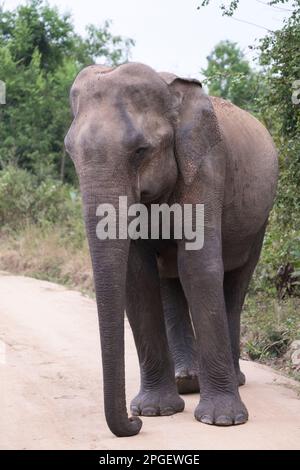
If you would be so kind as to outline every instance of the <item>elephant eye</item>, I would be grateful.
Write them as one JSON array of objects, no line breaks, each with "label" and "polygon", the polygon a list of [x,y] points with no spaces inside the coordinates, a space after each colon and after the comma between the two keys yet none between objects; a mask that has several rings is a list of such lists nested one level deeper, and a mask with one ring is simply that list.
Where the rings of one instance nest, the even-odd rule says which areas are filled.
[{"label": "elephant eye", "polygon": [[139,158],[143,157],[146,152],[148,149],[148,147],[144,146],[140,147],[135,151],[135,157],[139,157]]}]

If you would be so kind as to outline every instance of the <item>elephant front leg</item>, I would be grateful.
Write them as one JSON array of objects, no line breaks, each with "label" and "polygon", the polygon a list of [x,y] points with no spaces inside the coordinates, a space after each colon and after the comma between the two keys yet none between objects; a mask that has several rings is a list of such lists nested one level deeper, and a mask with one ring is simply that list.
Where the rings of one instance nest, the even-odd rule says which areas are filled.
[{"label": "elephant front leg", "polygon": [[224,425],[241,424],[247,421],[248,415],[246,408],[241,400],[238,389],[238,385],[233,362],[223,290],[223,279],[224,275],[221,251],[221,244],[218,238],[211,235],[205,239],[204,249],[197,251],[186,251],[184,242],[179,244],[178,259],[179,273],[191,311],[195,331],[199,365],[199,379],[201,394],[201,399],[195,411],[196,419],[207,424]]},{"label": "elephant front leg", "polygon": [[174,377],[174,366],[170,355],[165,328],[158,273],[155,254],[150,245],[140,240],[131,242],[127,278],[126,311],[132,329],[139,358],[141,383],[139,394],[131,401],[131,411],[133,415],[153,416],[164,415],[170,415],[184,410],[184,402],[178,394]]}]

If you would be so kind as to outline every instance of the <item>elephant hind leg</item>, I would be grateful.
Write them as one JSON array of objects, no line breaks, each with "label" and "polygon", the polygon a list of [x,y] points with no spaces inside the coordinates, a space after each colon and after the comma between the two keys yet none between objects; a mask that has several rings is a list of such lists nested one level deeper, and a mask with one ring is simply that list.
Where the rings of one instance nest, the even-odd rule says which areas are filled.
[{"label": "elephant hind leg", "polygon": [[251,249],[250,255],[245,265],[239,268],[229,272],[226,272],[224,276],[224,293],[229,330],[235,370],[238,378],[239,385],[244,385],[245,381],[245,376],[241,371],[239,366],[240,350],[240,317],[248,287],[260,255],[266,227],[266,223],[257,235]]},{"label": "elephant hind leg", "polygon": [[179,278],[163,278],[160,280],[161,286],[161,290],[168,340],[169,345],[175,366],[175,376],[178,392],[182,394],[199,392],[198,371],[198,366],[195,339],[189,312],[189,308]]}]

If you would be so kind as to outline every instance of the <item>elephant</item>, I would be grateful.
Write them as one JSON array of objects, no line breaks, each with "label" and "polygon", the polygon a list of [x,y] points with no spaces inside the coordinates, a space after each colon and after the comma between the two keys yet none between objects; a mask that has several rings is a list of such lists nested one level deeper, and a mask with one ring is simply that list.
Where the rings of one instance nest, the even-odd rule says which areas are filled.
[{"label": "elephant", "polygon": [[[254,116],[221,98],[207,96],[199,80],[179,77],[167,72],[160,73],[141,63],[129,62],[115,67],[92,65],[85,68],[77,75],[70,92],[73,121],[65,138],[65,147],[74,163],[82,195],[84,219],[92,262],[101,341],[105,417],[110,430],[118,437],[136,435],[143,425],[139,416],[171,415],[184,410],[184,402],[179,392],[197,391],[199,382],[201,395],[195,411],[195,419],[206,424],[224,426],[243,424],[248,420],[248,413],[239,393],[239,386],[246,381],[239,367],[240,345],[240,316],[248,286],[259,258],[269,214],[274,202],[278,173],[277,152],[269,132]],[[110,203],[118,211],[119,195],[126,196],[129,205],[141,203],[149,208],[155,204],[202,204],[204,208],[204,244],[200,250],[186,250],[185,235],[181,238],[131,239],[127,237],[100,239],[97,235],[97,206]],[[125,390],[124,337],[124,315],[125,309],[132,330],[140,364],[140,390],[131,403],[131,417],[127,413]]]}]

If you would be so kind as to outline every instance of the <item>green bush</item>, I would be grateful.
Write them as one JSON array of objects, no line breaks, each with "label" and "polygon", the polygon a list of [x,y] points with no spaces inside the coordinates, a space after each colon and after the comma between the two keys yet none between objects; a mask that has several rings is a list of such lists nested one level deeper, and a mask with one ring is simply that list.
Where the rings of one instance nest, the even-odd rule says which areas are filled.
[{"label": "green bush", "polygon": [[8,167],[7,169],[0,172],[0,217],[1,227],[8,225],[12,228],[18,228],[28,221],[32,216],[32,208],[34,200],[34,188],[36,185],[36,180],[34,176],[23,170],[13,167]]},{"label": "green bush", "polygon": [[79,194],[73,187],[49,178],[39,184],[38,178],[25,170],[13,166],[9,166],[4,170],[0,171],[0,221],[2,230],[18,230],[29,224],[39,224],[41,227],[56,224],[61,224],[64,228],[67,236],[72,237],[81,241],[84,235],[81,208],[81,200]]},{"label": "green bush", "polygon": [[[280,297],[280,292],[284,297],[284,294],[298,296],[300,295],[299,281],[300,275],[300,228],[293,218],[289,224],[283,223],[280,217],[281,212],[276,206],[272,213],[264,241],[261,257],[252,282],[250,292],[254,293],[259,291],[267,293],[272,297],[276,297],[276,292]],[[290,275],[284,282],[279,276],[280,269],[283,269],[289,265],[293,268]]]},{"label": "green bush", "polygon": [[250,295],[247,297],[242,317],[242,351],[252,360],[256,360],[268,363],[273,360],[283,357],[292,341],[299,339],[299,329],[300,325],[299,314],[300,300],[296,297],[278,301],[274,299],[265,292],[259,292],[256,296]]}]

